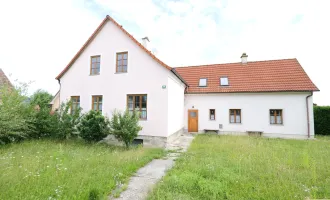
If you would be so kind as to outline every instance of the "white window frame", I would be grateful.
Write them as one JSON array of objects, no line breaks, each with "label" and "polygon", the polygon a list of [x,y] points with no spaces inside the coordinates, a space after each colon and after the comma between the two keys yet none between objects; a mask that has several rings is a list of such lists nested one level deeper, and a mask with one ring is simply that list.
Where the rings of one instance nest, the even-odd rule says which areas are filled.
[{"label": "white window frame", "polygon": [[[200,78],[199,81],[199,87],[207,87],[208,81],[208,79],[206,78]],[[205,80],[205,85],[202,85],[201,82],[203,80]]]},{"label": "white window frame", "polygon": [[220,85],[223,86],[229,86],[229,82],[228,77],[220,77]]}]

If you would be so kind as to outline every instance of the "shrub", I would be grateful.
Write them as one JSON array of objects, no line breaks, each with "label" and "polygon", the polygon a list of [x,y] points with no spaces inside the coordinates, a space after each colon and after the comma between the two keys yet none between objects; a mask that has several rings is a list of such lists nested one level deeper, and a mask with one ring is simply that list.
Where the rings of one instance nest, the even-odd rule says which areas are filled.
[{"label": "shrub", "polygon": [[26,85],[22,85],[15,88],[7,87],[9,86],[4,86],[0,88],[0,98],[1,96],[0,103],[0,144],[5,144],[17,141],[23,140],[27,135],[26,133],[33,128],[29,123],[29,117],[32,109],[27,102],[27,97],[24,95],[26,91]]},{"label": "shrub", "polygon": [[58,119],[56,115],[52,115],[50,114],[51,110],[49,103],[52,99],[52,95],[45,91],[41,90],[37,90],[30,98],[30,106],[34,108],[33,111],[34,111],[31,117],[33,119],[31,123],[35,128],[35,129],[30,131],[29,133],[29,137],[34,138],[38,138],[49,137],[56,134],[57,130],[57,125],[58,125],[57,121]]},{"label": "shrub", "polygon": [[315,133],[321,135],[330,135],[330,106],[314,106],[314,119]]},{"label": "shrub", "polygon": [[109,134],[109,120],[105,117],[101,113],[97,111],[92,110],[82,116],[81,121],[77,127],[80,137],[89,142],[96,142],[101,140]]},{"label": "shrub", "polygon": [[110,122],[110,133],[114,135],[118,140],[124,142],[124,143],[127,148],[132,144],[133,140],[137,137],[138,133],[142,128],[139,124],[139,113],[135,112],[131,113],[127,110],[123,113],[116,111],[114,111],[112,118]]},{"label": "shrub", "polygon": [[55,131],[53,131],[52,137],[58,139],[67,139],[78,136],[77,130],[77,126],[80,122],[81,116],[81,108],[76,109],[74,113],[70,113],[70,109],[72,104],[71,101],[67,101],[69,102],[63,103],[61,105],[59,111],[58,111],[54,113],[53,124]]}]

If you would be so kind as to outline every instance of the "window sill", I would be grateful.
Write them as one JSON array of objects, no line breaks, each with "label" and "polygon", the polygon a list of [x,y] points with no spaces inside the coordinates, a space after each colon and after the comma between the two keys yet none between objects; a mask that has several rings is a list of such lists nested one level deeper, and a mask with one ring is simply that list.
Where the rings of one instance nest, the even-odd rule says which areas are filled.
[{"label": "window sill", "polygon": [[125,74],[129,72],[127,72],[116,72],[113,74]]},{"label": "window sill", "polygon": [[139,121],[147,121],[147,119],[139,119]]},{"label": "window sill", "polygon": [[273,126],[273,125],[276,126],[284,126],[284,124],[269,124]]},{"label": "window sill", "polygon": [[88,76],[97,76],[101,74],[99,74],[91,74]]},{"label": "window sill", "polygon": [[243,123],[239,122],[241,123],[232,123],[230,122],[229,124],[241,125]]},{"label": "window sill", "polygon": [[209,119],[209,121],[217,121],[215,119],[213,120]]}]

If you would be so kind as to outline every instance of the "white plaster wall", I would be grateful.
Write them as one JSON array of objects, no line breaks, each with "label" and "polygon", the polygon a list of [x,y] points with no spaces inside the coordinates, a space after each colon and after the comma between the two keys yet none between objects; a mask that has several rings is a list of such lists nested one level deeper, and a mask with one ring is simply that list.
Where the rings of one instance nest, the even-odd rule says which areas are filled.
[{"label": "white plaster wall", "polygon": [[[103,113],[111,118],[111,114],[114,109],[125,110],[127,101],[127,94],[147,94],[147,120],[139,122],[143,126],[143,130],[138,134],[152,136],[161,136],[166,137],[168,134],[168,128],[167,124],[168,116],[168,104],[167,89],[162,89],[162,85],[167,85],[170,72],[154,60],[117,27],[112,22],[108,22],[97,36],[76,61],[61,79],[61,92],[60,97],[62,101],[68,100],[72,96],[80,96],[80,104],[85,112],[91,110],[92,95],[103,95]],[[128,50],[128,73],[116,73],[116,52],[122,52]],[[100,75],[90,76],[90,57],[95,55],[101,55],[101,62]]]},{"label": "white plaster wall", "polygon": [[[188,120],[187,117],[188,110],[193,107],[199,111],[199,130],[208,129],[219,129],[219,124],[223,124],[223,129],[219,130],[222,132],[235,132],[258,131],[263,131],[265,135],[272,136],[286,136],[299,138],[307,137],[307,125],[306,96],[311,93],[304,92],[302,93],[228,93],[224,94],[186,95],[185,100],[185,117],[184,121],[185,125],[185,129],[187,129]],[[269,109],[283,109],[283,125],[270,125]],[[233,124],[229,123],[229,109],[241,109],[242,124]],[[311,135],[314,136],[313,107],[313,101],[311,97],[309,101],[311,128]],[[209,119],[209,109],[216,109],[216,121],[210,121]]]},{"label": "white plaster wall", "polygon": [[185,85],[172,75],[168,77],[168,129],[168,136],[178,131],[184,127],[184,95]]}]

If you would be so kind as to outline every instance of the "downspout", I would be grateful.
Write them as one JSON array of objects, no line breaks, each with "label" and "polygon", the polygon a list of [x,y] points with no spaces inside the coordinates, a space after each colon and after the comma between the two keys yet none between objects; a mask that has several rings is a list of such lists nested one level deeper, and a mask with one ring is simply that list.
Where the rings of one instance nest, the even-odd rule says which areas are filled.
[{"label": "downspout", "polygon": [[306,104],[307,118],[308,133],[308,140],[310,137],[310,124],[309,113],[309,109],[308,98],[312,96],[313,94],[313,92],[311,92],[311,94],[307,96],[306,97]]},{"label": "downspout", "polygon": [[61,88],[61,84],[60,79],[58,79],[59,87],[60,85],[58,96],[59,94],[59,109],[60,111],[61,103],[60,98]]}]

